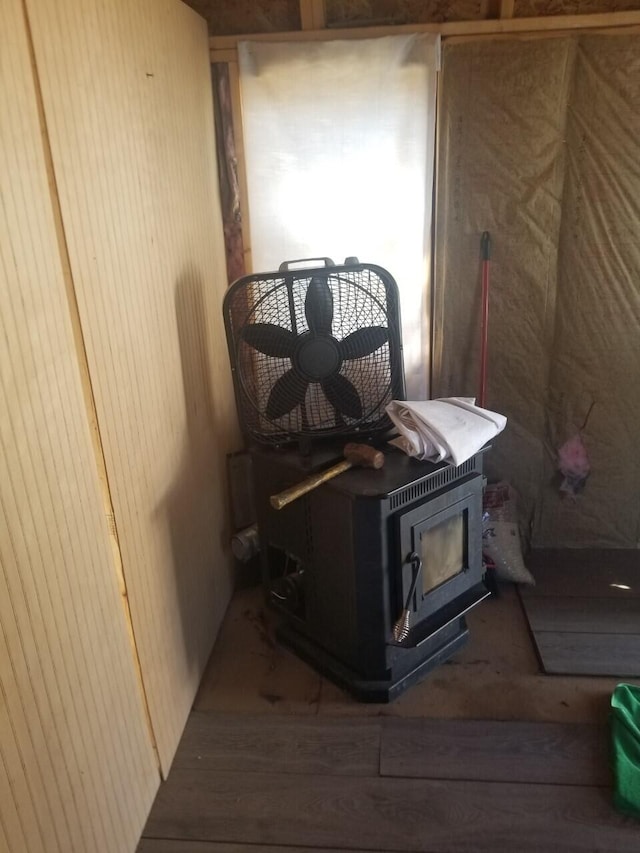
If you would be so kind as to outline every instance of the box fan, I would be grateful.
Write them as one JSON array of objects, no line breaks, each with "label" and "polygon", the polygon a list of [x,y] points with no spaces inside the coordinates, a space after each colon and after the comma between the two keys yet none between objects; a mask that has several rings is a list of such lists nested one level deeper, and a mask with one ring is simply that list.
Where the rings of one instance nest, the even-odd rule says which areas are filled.
[{"label": "box fan", "polygon": [[238,411],[243,431],[257,442],[279,444],[295,439],[351,435],[372,436],[389,429],[390,423],[384,409],[391,400],[405,398],[398,293],[394,279],[383,268],[349,259],[340,267],[325,257],[320,266],[297,268],[303,261],[284,262],[276,272],[244,276],[230,287],[224,301],[224,316]]}]

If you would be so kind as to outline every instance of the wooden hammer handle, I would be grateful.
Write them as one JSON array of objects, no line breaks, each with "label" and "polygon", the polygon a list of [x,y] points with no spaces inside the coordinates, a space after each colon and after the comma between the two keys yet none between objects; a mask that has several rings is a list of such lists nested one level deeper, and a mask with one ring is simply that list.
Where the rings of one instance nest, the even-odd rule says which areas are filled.
[{"label": "wooden hammer handle", "polygon": [[346,459],[341,462],[323,471],[313,475],[301,482],[277,494],[270,497],[270,503],[273,508],[278,510],[327,481],[350,469],[354,464]]},{"label": "wooden hammer handle", "polygon": [[355,466],[379,469],[384,465],[384,454],[371,446],[357,443],[348,443],[344,449],[345,460],[319,473],[313,475],[301,482],[275,495],[271,496],[270,503],[273,508],[278,510],[327,481]]}]

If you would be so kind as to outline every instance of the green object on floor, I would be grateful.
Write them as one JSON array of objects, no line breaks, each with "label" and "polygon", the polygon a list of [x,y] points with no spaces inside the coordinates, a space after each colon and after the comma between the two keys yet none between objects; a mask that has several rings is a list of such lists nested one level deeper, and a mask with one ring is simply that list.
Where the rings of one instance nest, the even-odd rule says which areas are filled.
[{"label": "green object on floor", "polygon": [[622,683],[614,689],[611,700],[611,730],[614,785],[614,807],[625,814],[640,818],[640,687]]}]

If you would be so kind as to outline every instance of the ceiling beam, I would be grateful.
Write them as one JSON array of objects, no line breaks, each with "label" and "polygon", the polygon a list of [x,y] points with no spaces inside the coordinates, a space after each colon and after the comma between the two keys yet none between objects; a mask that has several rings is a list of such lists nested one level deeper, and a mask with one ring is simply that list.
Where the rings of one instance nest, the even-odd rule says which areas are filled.
[{"label": "ceiling beam", "polygon": [[622,30],[640,27],[640,11],[576,15],[561,15],[530,18],[507,18],[479,20],[464,22],[455,22],[335,29],[320,29],[272,33],[260,33],[211,37],[209,41],[212,61],[228,61],[229,51],[235,51],[238,41],[270,42],[331,40],[345,38],[366,38],[424,32],[440,33],[443,37],[456,36],[479,36],[531,34],[560,34],[567,31],[608,30]]}]

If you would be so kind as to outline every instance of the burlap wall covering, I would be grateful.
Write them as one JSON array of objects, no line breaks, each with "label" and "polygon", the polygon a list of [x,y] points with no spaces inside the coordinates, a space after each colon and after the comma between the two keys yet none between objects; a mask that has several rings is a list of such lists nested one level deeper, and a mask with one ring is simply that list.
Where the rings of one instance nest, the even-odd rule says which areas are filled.
[{"label": "burlap wall covering", "polygon": [[[640,150],[640,39],[636,36],[591,36],[454,44],[445,47],[442,85],[437,208],[434,396],[476,393],[479,364],[480,234],[489,229],[493,239],[488,406],[509,415],[509,426],[487,458],[490,476],[508,478],[519,492],[522,524],[535,547],[637,547],[640,536],[640,463],[635,444],[640,431]],[[582,493],[574,500],[561,497],[556,476],[556,448],[584,425],[583,435],[593,470]]]}]

